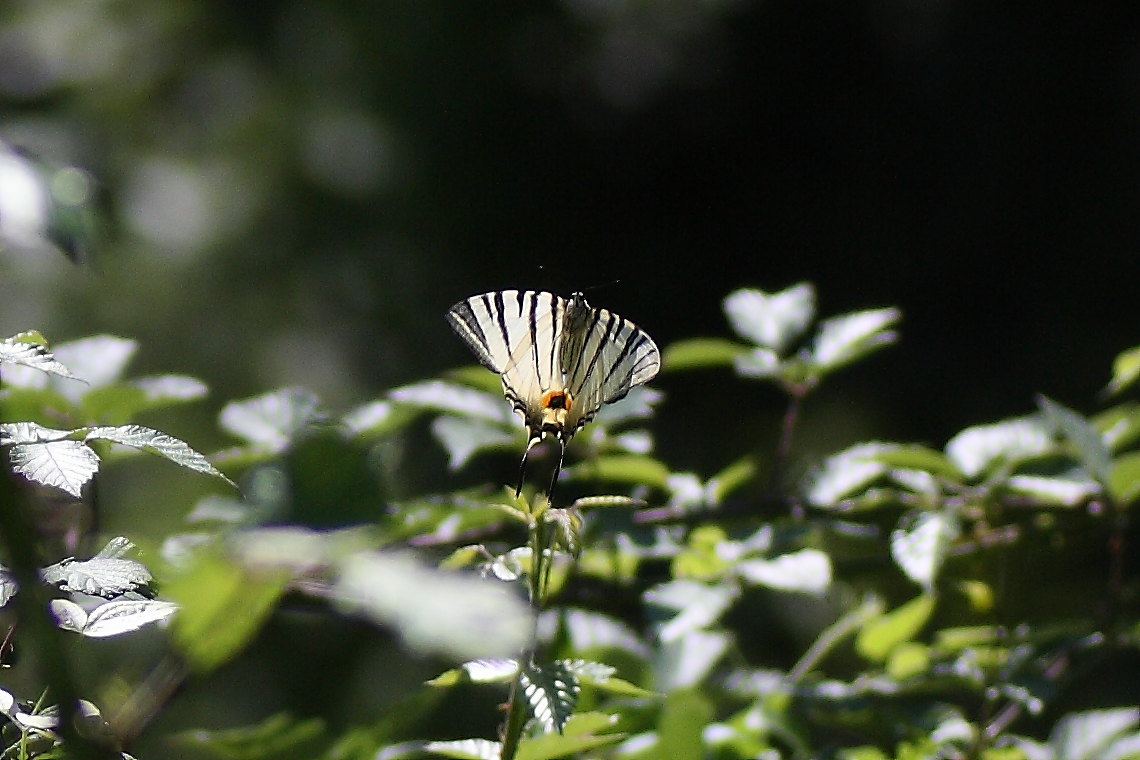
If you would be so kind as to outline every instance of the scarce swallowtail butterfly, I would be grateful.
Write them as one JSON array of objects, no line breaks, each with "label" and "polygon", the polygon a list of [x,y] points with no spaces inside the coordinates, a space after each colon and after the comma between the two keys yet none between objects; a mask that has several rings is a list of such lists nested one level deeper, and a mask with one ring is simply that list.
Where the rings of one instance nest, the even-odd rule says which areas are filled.
[{"label": "scarce swallowtail butterfly", "polygon": [[558,477],[567,443],[580,428],[593,419],[602,405],[623,399],[632,388],[654,379],[660,367],[660,352],[652,339],[633,323],[605,309],[591,307],[579,291],[568,299],[546,292],[508,290],[475,295],[454,305],[446,315],[452,327],[466,341],[483,365],[501,376],[504,394],[525,423],[529,439],[521,461],[516,496],[520,493],[529,450],[548,435],[557,439],[560,447],[558,462],[551,481],[551,492]]}]

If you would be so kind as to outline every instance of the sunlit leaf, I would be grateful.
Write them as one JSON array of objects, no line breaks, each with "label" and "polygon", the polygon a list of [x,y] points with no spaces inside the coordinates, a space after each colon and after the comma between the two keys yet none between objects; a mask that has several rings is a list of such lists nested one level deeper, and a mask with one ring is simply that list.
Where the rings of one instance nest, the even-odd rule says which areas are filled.
[{"label": "sunlit leaf", "polygon": [[807,491],[807,497],[813,505],[826,508],[838,505],[842,500],[858,493],[885,475],[889,469],[888,465],[880,460],[881,456],[896,449],[896,444],[878,443],[865,443],[853,446],[826,459],[821,468],[812,478]]},{"label": "sunlit leaf", "polygon": [[[438,741],[427,742],[423,748],[431,753],[456,760],[500,760],[501,743],[482,739],[466,739],[464,740]],[[388,755],[385,757],[401,757]]]},{"label": "sunlit leaf", "polygon": [[1113,708],[1066,714],[1055,725],[1049,735],[1049,743],[1060,760],[1101,760],[1108,745],[1126,731],[1133,731],[1140,722],[1140,708],[1134,707]]},{"label": "sunlit leaf", "polygon": [[1140,376],[1140,345],[1119,353],[1113,362],[1112,377],[1105,390],[1109,395],[1115,395],[1132,386]]},{"label": "sunlit leaf", "polygon": [[755,348],[736,357],[733,363],[734,371],[741,377],[757,379],[765,379],[778,375],[783,365],[775,351],[765,348]]},{"label": "sunlit leaf", "polygon": [[523,433],[523,429],[507,430],[500,424],[494,424],[483,420],[449,416],[442,416],[432,421],[431,427],[432,433],[448,453],[448,465],[450,469],[456,470],[464,466],[474,454],[484,450],[517,445]]},{"label": "sunlit leaf", "polygon": [[95,557],[88,560],[65,560],[41,569],[41,576],[46,583],[52,584],[67,592],[88,594],[94,596],[113,597],[149,585],[152,577],[148,569],[140,562],[122,557]]},{"label": "sunlit leaf", "polygon": [[661,619],[658,630],[658,638],[663,642],[675,639],[688,632],[702,628],[719,619],[740,594],[738,590],[726,584],[712,585],[691,580],[676,580],[652,587],[644,593],[644,600],[654,617]]},{"label": "sunlit leaf", "polygon": [[246,400],[230,402],[222,410],[219,417],[219,425],[229,433],[248,442],[275,452],[281,451],[290,444],[297,435],[322,418],[318,410],[319,401],[315,395],[303,388],[286,388]]},{"label": "sunlit leaf", "polygon": [[1050,451],[1054,445],[1048,429],[1042,420],[1036,416],[1006,420],[1001,422],[967,428],[956,435],[947,443],[945,451],[949,457],[967,477],[974,478],[981,475],[998,462],[1012,463]]},{"label": "sunlit leaf", "polygon": [[729,650],[732,643],[732,635],[724,631],[689,630],[668,640],[662,640],[657,646],[652,663],[655,675],[654,686],[665,694],[676,689],[695,686],[708,677],[713,668]]},{"label": "sunlit leaf", "polygon": [[782,291],[770,294],[757,289],[742,289],[730,294],[724,301],[724,310],[734,332],[781,355],[802,335],[815,314],[815,289],[810,283],[800,283]]},{"label": "sunlit leaf", "polygon": [[58,488],[78,498],[81,494],[83,485],[89,481],[99,469],[99,457],[91,448],[82,442],[67,439],[71,432],[48,428],[32,423],[0,423],[0,445],[10,445],[8,457],[14,471],[33,482]]},{"label": "sunlit leaf", "polygon": [[667,346],[663,353],[662,368],[668,371],[682,371],[686,370],[732,366],[736,357],[750,350],[749,347],[730,340],[714,338],[697,338],[678,341]]},{"label": "sunlit leaf", "polygon": [[893,531],[890,538],[890,552],[896,563],[908,577],[928,591],[932,589],[937,575],[948,553],[951,544],[959,533],[958,519],[946,511],[923,511],[913,518],[913,522],[908,528],[901,527]]},{"label": "sunlit leaf", "polygon": [[831,372],[897,340],[897,333],[890,329],[901,317],[901,311],[893,308],[885,308],[850,313],[826,320],[819,327],[812,350],[812,360],[818,366]]},{"label": "sunlit leaf", "polygon": [[624,733],[602,733],[613,729],[618,720],[618,716],[597,712],[587,712],[571,716],[563,728],[562,734],[554,733],[547,733],[537,737],[522,739],[515,760],[556,760],[569,757],[581,757],[589,750],[613,744],[624,738]]},{"label": "sunlit leaf", "polygon": [[[98,388],[121,380],[126,367],[138,349],[137,341],[106,335],[98,335],[56,345],[54,349],[55,356],[88,384],[90,388]],[[60,391],[74,400],[86,392],[87,386],[79,384],[59,385]]]},{"label": "sunlit leaf", "polygon": [[332,596],[340,607],[393,627],[411,647],[420,651],[441,653],[466,659],[512,655],[521,650],[529,635],[532,618],[528,607],[503,584],[439,571],[421,564],[409,556],[390,552],[358,552],[345,559]]},{"label": "sunlit leaf", "polygon": [[220,478],[233,485],[232,481],[214,467],[206,458],[183,441],[160,431],[137,425],[88,427],[85,440],[104,440],[157,454],[179,465],[198,472]]},{"label": "sunlit leaf", "polygon": [[856,649],[864,657],[875,662],[883,662],[896,646],[915,637],[927,622],[934,609],[935,599],[932,595],[924,593],[895,609],[866,623],[859,633],[856,640]]},{"label": "sunlit leaf", "polygon": [[506,658],[487,658],[469,661],[456,668],[449,670],[426,682],[429,685],[437,687],[449,687],[467,681],[475,683],[506,683],[513,679],[519,672],[517,660]]},{"label": "sunlit leaf", "polygon": [[1086,477],[1081,473],[1074,477],[1052,477],[1025,475],[1020,474],[1010,476],[1005,483],[1010,491],[1032,497],[1043,505],[1051,505],[1071,507],[1083,505],[1101,493],[1101,486]]},{"label": "sunlit leaf", "polygon": [[389,392],[389,397],[397,402],[439,412],[449,413],[474,418],[501,425],[510,425],[516,422],[509,404],[503,399],[502,395],[480,391],[461,385],[439,380],[430,380],[396,388]]},{"label": "sunlit leaf", "polygon": [[178,605],[173,602],[147,599],[137,600],[122,599],[105,603],[88,612],[85,624],[80,632],[84,636],[95,638],[107,638],[135,631],[146,625],[168,619],[178,611]]},{"label": "sunlit leaf", "polygon": [[826,591],[830,585],[832,577],[831,561],[827,554],[814,549],[804,549],[768,559],[749,559],[737,563],[734,569],[739,576],[750,583],[782,591],[797,592],[818,595]]},{"label": "sunlit leaf", "polygon": [[[23,333],[0,341],[0,363],[21,366],[66,378],[76,377],[68,367],[54,357],[37,333],[34,337],[40,340],[34,340],[32,334]],[[9,380],[6,367],[3,378]]]}]

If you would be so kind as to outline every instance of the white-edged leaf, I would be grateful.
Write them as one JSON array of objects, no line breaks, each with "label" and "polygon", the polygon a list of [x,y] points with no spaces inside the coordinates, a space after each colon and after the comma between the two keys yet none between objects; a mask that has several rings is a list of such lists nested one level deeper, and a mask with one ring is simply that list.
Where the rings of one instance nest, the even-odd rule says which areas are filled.
[{"label": "white-edged leaf", "polygon": [[679,637],[666,641],[662,641],[656,649],[653,664],[655,689],[663,693],[695,685],[703,681],[728,650],[732,641],[731,635],[724,631],[691,630]]},{"label": "white-edged leaf", "polygon": [[897,333],[889,328],[898,322],[902,313],[896,308],[881,308],[850,313],[828,319],[820,324],[812,350],[812,358],[816,364],[825,369],[831,370],[851,362],[878,348],[891,344],[897,339]]},{"label": "white-edged leaf", "polygon": [[899,449],[896,444],[870,442],[856,445],[827,458],[812,479],[807,490],[807,498],[814,506],[825,507],[834,506],[844,499],[855,495],[869,486],[889,471],[889,466],[875,457],[880,454]]},{"label": "white-edged leaf", "polygon": [[179,465],[198,472],[218,477],[233,485],[232,481],[214,467],[206,458],[183,441],[160,431],[137,425],[124,425],[120,426],[99,426],[88,428],[85,440],[104,440],[157,454]]},{"label": "white-edged leaf", "polygon": [[393,416],[393,403],[386,400],[376,400],[356,408],[345,414],[342,418],[342,423],[354,434],[364,433],[374,429],[383,427]]},{"label": "white-edged leaf", "polygon": [[1053,446],[1050,432],[1040,417],[1023,417],[967,428],[955,435],[946,445],[946,453],[954,463],[967,477],[974,478],[985,472],[996,462],[1014,462],[1048,452]]},{"label": "white-edged leaf", "polygon": [[1140,722],[1140,707],[1125,707],[1072,713],[1061,718],[1050,733],[1049,742],[1059,760],[1101,760],[1104,751],[1110,743],[1126,731],[1132,731]]},{"label": "white-edged leaf", "polygon": [[147,585],[152,581],[151,573],[143,564],[137,561],[120,557],[96,557],[89,560],[65,560],[42,569],[41,576],[45,582],[56,586],[65,591],[105,597],[117,596]]},{"label": "white-edged leaf", "polygon": [[441,416],[433,420],[431,426],[432,433],[448,453],[448,467],[452,470],[457,470],[463,467],[473,455],[482,450],[516,443],[519,437],[519,430],[505,430],[502,425],[489,423],[485,420],[450,416]]},{"label": "white-edged leaf", "polygon": [[64,440],[47,443],[29,443],[13,445],[7,455],[14,471],[31,481],[60,489],[77,498],[81,496],[82,488],[99,469],[99,457],[90,447],[79,441]]},{"label": "white-edged leaf", "polygon": [[396,388],[389,392],[389,397],[398,402],[426,409],[480,419],[502,425],[514,425],[510,406],[504,403],[502,396],[472,389],[465,386],[440,380],[430,380]]},{"label": "white-edged leaf", "polygon": [[219,414],[219,425],[230,434],[273,452],[279,452],[286,448],[299,433],[322,419],[319,409],[319,399],[307,389],[293,387],[281,389],[256,397],[228,403]]},{"label": "white-edged leaf", "polygon": [[580,693],[580,687],[576,675],[562,661],[538,665],[530,665],[522,668],[519,675],[524,694],[533,716],[547,732],[554,731],[560,733],[573,712]]},{"label": "white-edged leaf", "polygon": [[502,746],[499,742],[481,739],[467,739],[463,740],[439,741],[428,742],[422,747],[429,752],[456,760],[500,760]]},{"label": "white-edged leaf", "polygon": [[[43,344],[36,342],[30,342],[17,335],[0,341],[0,363],[30,368],[41,372],[71,379],[78,379],[67,366],[58,360]],[[3,378],[8,381],[8,372],[3,372]]]},{"label": "white-edged leaf", "polygon": [[734,331],[757,344],[781,354],[796,340],[801,336],[815,314],[815,291],[810,283],[801,283],[771,295],[757,289],[742,289],[730,294],[724,301],[724,311]]},{"label": "white-edged leaf", "polygon": [[86,624],[81,632],[85,636],[95,638],[106,638],[137,630],[143,626],[170,618],[178,609],[178,605],[173,602],[157,600],[128,600],[124,599],[108,602],[97,607],[88,614]]},{"label": "white-edged leaf", "polygon": [[951,543],[959,534],[958,520],[944,511],[927,511],[918,514],[909,529],[900,528],[893,531],[890,538],[890,552],[896,563],[908,577],[928,591],[933,588],[934,581],[947,555]]},{"label": "white-edged leaf", "polygon": [[804,549],[768,559],[750,559],[739,562],[735,567],[736,574],[750,583],[782,591],[797,592],[818,595],[827,590],[832,581],[832,570],[829,555],[814,549]]}]

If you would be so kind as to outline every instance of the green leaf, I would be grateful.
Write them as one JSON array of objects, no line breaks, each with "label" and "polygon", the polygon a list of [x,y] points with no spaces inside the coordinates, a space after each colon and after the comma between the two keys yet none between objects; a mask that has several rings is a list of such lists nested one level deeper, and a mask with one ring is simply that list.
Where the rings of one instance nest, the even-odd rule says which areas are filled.
[{"label": "green leaf", "polygon": [[559,661],[577,677],[580,683],[610,694],[639,698],[658,696],[653,692],[636,686],[622,679],[615,677],[616,668],[605,664],[578,659]]},{"label": "green leaf", "polygon": [[843,500],[858,494],[885,476],[890,469],[880,458],[898,447],[894,444],[871,442],[856,445],[827,458],[808,486],[807,498],[813,505],[823,508],[840,506]]},{"label": "green leaf", "polygon": [[555,760],[559,758],[572,757],[596,748],[613,744],[623,739],[624,735],[620,733],[600,733],[612,730],[618,719],[618,717],[599,712],[587,712],[572,716],[564,726],[562,734],[548,733],[536,738],[524,738],[521,742],[515,760]]},{"label": "green leaf", "polygon": [[99,469],[99,457],[90,447],[79,441],[69,440],[74,431],[59,430],[28,422],[0,424],[0,445],[9,446],[8,457],[14,472],[34,482],[60,489],[77,498],[81,497],[83,485],[89,481]]},{"label": "green leaf", "polygon": [[84,420],[124,424],[141,412],[203,398],[207,393],[207,387],[195,378],[173,375],[139,378],[126,383],[116,383],[94,388],[85,393],[81,400],[81,412]]},{"label": "green leaf", "polygon": [[1091,422],[1074,411],[1043,396],[1038,396],[1037,402],[1046,419],[1057,432],[1075,448],[1078,457],[1092,477],[1103,486],[1107,486],[1111,472],[1111,455],[1102,435]]},{"label": "green leaf", "polygon": [[1122,352],[1115,358],[1112,370],[1112,378],[1105,389],[1106,394],[1115,395],[1132,386],[1140,376],[1140,345]]},{"label": "green leaf", "polygon": [[874,662],[884,662],[890,653],[897,645],[911,640],[919,633],[930,617],[935,607],[935,599],[933,595],[924,593],[895,609],[866,623],[858,635],[856,641],[856,649],[863,657]]},{"label": "green leaf", "polygon": [[612,455],[594,457],[566,470],[571,480],[594,480],[612,483],[616,482],[634,485],[646,485],[664,489],[670,473],[667,467],[658,460],[648,456],[632,455]]},{"label": "green leaf", "polygon": [[188,572],[165,579],[163,592],[182,607],[172,626],[173,641],[195,671],[204,672],[214,669],[237,654],[255,634],[271,611],[285,588],[288,574],[263,571],[256,573],[249,572],[237,564],[214,554],[202,553]]},{"label": "green leaf", "polygon": [[897,340],[897,333],[891,329],[901,318],[901,311],[892,307],[850,313],[826,320],[819,327],[815,338],[811,356],[813,363],[824,371],[829,372],[853,362],[876,350],[891,344]]},{"label": "green leaf", "polygon": [[707,338],[696,338],[674,342],[665,348],[662,359],[662,367],[669,371],[681,371],[706,368],[731,367],[736,358],[750,351],[749,347],[727,339]]},{"label": "green leaf", "polygon": [[1140,495],[1140,452],[1134,452],[1116,458],[1113,463],[1113,467],[1109,482],[1109,491],[1116,503],[1122,506],[1130,505],[1135,502]]},{"label": "green leaf", "polygon": [[450,687],[464,682],[483,683],[508,683],[517,676],[519,672],[518,662],[514,659],[504,658],[485,658],[465,662],[460,667],[446,671],[435,678],[426,682],[429,686],[440,687]]},{"label": "green leaf", "polygon": [[1017,474],[1009,477],[1005,484],[1010,491],[1029,496],[1043,505],[1050,505],[1066,507],[1074,507],[1084,505],[1101,493],[1101,487],[1095,482],[1085,477],[1083,471],[1076,477],[1049,477]]},{"label": "green leaf", "polygon": [[518,422],[509,405],[500,393],[484,392],[460,385],[439,380],[430,380],[396,388],[389,392],[389,398],[402,404],[428,410],[474,418],[505,426],[514,425]]},{"label": "green leaf", "polygon": [[324,722],[318,718],[299,719],[286,713],[277,713],[254,725],[220,730],[193,730],[177,735],[176,739],[182,744],[207,750],[214,756],[231,760],[299,760],[312,758],[319,749],[318,741],[325,733]]},{"label": "green leaf", "polygon": [[101,426],[88,428],[84,440],[104,440],[157,454],[187,469],[217,477],[236,487],[236,484],[214,467],[206,458],[183,441],[156,430],[138,425],[124,425],[120,426]]},{"label": "green leaf", "polygon": [[1113,452],[1120,452],[1134,445],[1140,438],[1140,404],[1132,402],[1118,404],[1095,415],[1092,419],[1093,424],[1102,432],[1105,442]]},{"label": "green leaf", "polygon": [[705,757],[702,736],[705,727],[714,718],[714,707],[708,698],[695,689],[680,689],[670,693],[666,699],[657,726],[658,746],[670,760],[701,760]]},{"label": "green leaf", "polygon": [[956,480],[961,479],[962,474],[951,459],[943,453],[925,446],[913,444],[892,446],[875,455],[874,459],[895,468],[915,470],[950,479]]},{"label": "green leaf", "polygon": [[780,355],[784,354],[793,343],[801,337],[815,315],[815,291],[811,283],[800,283],[785,290],[772,294],[756,289],[740,289],[724,299],[724,310],[732,328],[739,335]]},{"label": "green leaf", "polygon": [[[463,740],[439,741],[427,742],[423,747],[426,751],[448,758],[452,758],[456,760],[501,760],[501,743],[482,739],[465,739]],[[412,755],[395,755],[395,757],[403,757]],[[384,758],[393,756],[385,753]]]}]

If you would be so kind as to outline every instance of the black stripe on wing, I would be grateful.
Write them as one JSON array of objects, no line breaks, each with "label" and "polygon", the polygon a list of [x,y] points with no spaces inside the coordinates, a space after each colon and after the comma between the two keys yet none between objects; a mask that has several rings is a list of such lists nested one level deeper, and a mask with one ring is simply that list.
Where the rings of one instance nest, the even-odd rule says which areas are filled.
[{"label": "black stripe on wing", "polygon": [[495,372],[500,372],[501,368],[492,352],[488,339],[483,327],[484,321],[479,318],[476,308],[485,308],[480,299],[486,297],[475,297],[459,302],[452,306],[446,316],[452,328],[469,346],[477,357],[481,364]]}]

